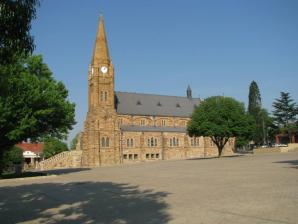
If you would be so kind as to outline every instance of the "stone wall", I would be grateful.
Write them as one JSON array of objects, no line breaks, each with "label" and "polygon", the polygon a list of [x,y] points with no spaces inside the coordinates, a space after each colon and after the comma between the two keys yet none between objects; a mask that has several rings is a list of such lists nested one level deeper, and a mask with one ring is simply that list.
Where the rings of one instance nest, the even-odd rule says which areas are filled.
[{"label": "stone wall", "polygon": [[65,151],[58,154],[52,157],[37,163],[36,168],[38,170],[49,170],[63,168],[77,168],[81,167],[81,163],[82,151],[80,150],[75,150],[71,151]]}]

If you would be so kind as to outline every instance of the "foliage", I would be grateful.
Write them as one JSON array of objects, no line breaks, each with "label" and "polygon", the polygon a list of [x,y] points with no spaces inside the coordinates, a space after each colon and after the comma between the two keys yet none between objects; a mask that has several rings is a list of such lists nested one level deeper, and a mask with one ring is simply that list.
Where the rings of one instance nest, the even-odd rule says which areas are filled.
[{"label": "foliage", "polygon": [[246,114],[245,109],[243,104],[230,97],[215,96],[208,98],[204,101],[196,108],[188,125],[187,129],[190,136],[209,136],[217,147],[218,148],[219,156],[221,156],[222,151],[229,138],[234,137],[238,138],[242,141],[250,139],[255,128],[253,120],[250,116]]},{"label": "foliage", "polygon": [[2,0],[0,3],[0,48],[0,65],[10,63],[14,60],[16,55],[20,55],[22,54],[26,55],[32,52],[34,48],[33,39],[29,32],[31,26],[31,22],[36,16],[36,8],[39,4],[39,0],[17,0],[19,1],[11,0]]},{"label": "foliage", "polygon": [[45,138],[44,145],[44,149],[43,154],[44,158],[48,158],[53,156],[59,153],[64,151],[68,151],[68,149],[67,144],[56,138],[50,137],[52,138]]},{"label": "foliage", "polygon": [[298,115],[297,107],[293,99],[291,98],[289,93],[285,92],[281,92],[280,98],[275,100],[273,103],[274,110],[273,111],[274,121],[279,130],[280,133],[284,133],[288,134],[288,136],[291,143],[292,140],[291,135],[297,132],[298,129],[297,124],[298,120],[297,119],[297,113]]},{"label": "foliage", "polygon": [[259,89],[257,83],[254,81],[252,81],[249,88],[249,98],[248,109],[248,113],[251,115],[256,116],[258,115],[260,110],[261,110],[261,97]]},{"label": "foliage", "polygon": [[282,92],[279,94],[281,94],[279,99],[275,99],[275,102],[273,103],[274,111],[273,109],[274,120],[279,127],[283,128],[287,128],[289,124],[294,123],[297,121],[297,108],[295,103],[293,99],[291,99],[290,94],[286,92]]},{"label": "foliage", "polygon": [[15,146],[12,147],[4,153],[2,162],[3,164],[3,168],[4,166],[6,170],[7,169],[13,167],[14,164],[21,164],[23,161],[23,153],[21,149]]},{"label": "foliage", "polygon": [[249,88],[249,96],[248,113],[254,118],[255,122],[255,129],[254,134],[252,138],[255,143],[255,144],[260,145],[263,143],[265,143],[265,139],[266,135],[265,131],[267,128],[265,125],[265,120],[268,115],[267,111],[263,109],[262,109],[260,92],[257,83],[254,81],[252,81]]},{"label": "foliage", "polygon": [[16,63],[0,67],[0,74],[8,74],[6,81],[6,85],[0,90],[0,160],[4,151],[8,149],[17,143],[29,138],[33,140],[46,136],[66,137],[65,136],[75,123],[74,116],[75,105],[67,100],[68,92],[63,83],[57,81],[52,77],[52,73],[43,61],[41,56],[32,56],[25,59],[19,59]]},{"label": "foliage", "polygon": [[80,133],[76,134],[76,135],[72,140],[70,144],[70,149],[72,150],[76,149],[77,141],[78,143],[78,138],[80,137]]}]

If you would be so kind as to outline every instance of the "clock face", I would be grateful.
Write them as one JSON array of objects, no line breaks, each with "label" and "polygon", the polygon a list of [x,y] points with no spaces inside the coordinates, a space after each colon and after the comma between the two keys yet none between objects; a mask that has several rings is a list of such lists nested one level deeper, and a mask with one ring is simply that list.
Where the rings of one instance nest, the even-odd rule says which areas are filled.
[{"label": "clock face", "polygon": [[101,68],[101,72],[105,74],[106,72],[107,74],[108,68],[104,66],[102,67]]}]

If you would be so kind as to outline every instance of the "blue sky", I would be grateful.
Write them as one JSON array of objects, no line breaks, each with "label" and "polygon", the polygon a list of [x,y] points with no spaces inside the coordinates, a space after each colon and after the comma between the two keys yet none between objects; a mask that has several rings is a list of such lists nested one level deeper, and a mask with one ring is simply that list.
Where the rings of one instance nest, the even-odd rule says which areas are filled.
[{"label": "blue sky", "polygon": [[42,0],[37,12],[37,19],[33,22],[31,32],[35,39],[36,48],[35,53],[43,55],[45,61],[53,72],[56,79],[64,82],[69,92],[69,97],[71,101],[76,103],[76,119],[78,123],[70,134],[70,138],[82,129],[87,111],[87,72],[91,57],[96,33],[99,14],[103,12],[110,53],[115,69],[115,89],[123,91],[185,96],[188,83],[192,88],[194,97],[204,98],[214,95],[223,95],[233,97],[247,105],[249,84],[253,79],[258,83],[261,92],[263,107],[271,111],[271,106],[274,99],[279,97],[281,91],[288,91],[297,103],[298,99],[298,1],[294,0],[140,0],[127,0],[123,1],[111,0],[84,0]]}]

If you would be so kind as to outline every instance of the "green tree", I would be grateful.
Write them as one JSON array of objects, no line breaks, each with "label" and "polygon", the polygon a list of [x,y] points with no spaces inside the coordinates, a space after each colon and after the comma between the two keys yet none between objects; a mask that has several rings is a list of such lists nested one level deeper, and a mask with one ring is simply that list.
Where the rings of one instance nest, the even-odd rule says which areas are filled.
[{"label": "green tree", "polygon": [[217,147],[218,151],[218,156],[220,157],[222,153],[224,146],[228,142],[229,138],[235,137],[241,139],[242,141],[251,137],[255,128],[253,120],[250,115],[247,115],[243,104],[230,97],[214,96],[215,97],[210,97],[205,100],[196,108],[188,125],[187,129],[190,136],[209,136]]},{"label": "green tree", "polygon": [[263,143],[265,138],[264,131],[266,129],[265,125],[264,116],[265,115],[263,109],[262,111],[261,97],[259,89],[257,83],[254,81],[252,81],[249,88],[249,94],[248,99],[249,97],[248,109],[248,113],[254,118],[255,122],[255,129],[254,134],[252,138],[254,140],[255,144],[260,145]]},{"label": "green tree", "polygon": [[63,83],[57,81],[52,77],[52,73],[43,61],[41,56],[33,56],[26,59],[20,59],[15,63],[0,67],[0,73],[8,74],[8,78],[5,86],[1,89],[0,96],[0,160],[4,152],[17,143],[29,138],[33,140],[47,136],[55,136],[61,138],[66,137],[66,135],[75,123],[74,116],[75,104],[68,102],[68,92]]},{"label": "green tree", "polygon": [[297,131],[297,113],[298,115],[297,107],[294,101],[291,97],[289,93],[285,92],[281,92],[280,94],[280,98],[279,99],[275,99],[275,102],[273,102],[273,106],[274,110],[273,111],[274,121],[279,128],[279,131],[282,132],[288,133],[290,142],[291,142],[291,137],[290,139],[291,134]]},{"label": "green tree", "polygon": [[43,155],[46,159],[51,157],[55,155],[64,151],[68,151],[68,149],[67,144],[56,138],[52,137],[50,138],[45,138],[44,144],[44,148]]},{"label": "green tree", "polygon": [[15,55],[28,55],[33,51],[34,47],[33,38],[29,33],[31,26],[31,22],[36,16],[36,8],[39,4],[39,0],[2,0],[0,3],[0,34],[0,65],[10,63],[16,59]]},{"label": "green tree", "polygon": [[76,149],[77,141],[78,143],[78,138],[80,137],[80,133],[76,134],[75,136],[72,140],[70,144],[70,149],[72,150]]}]

